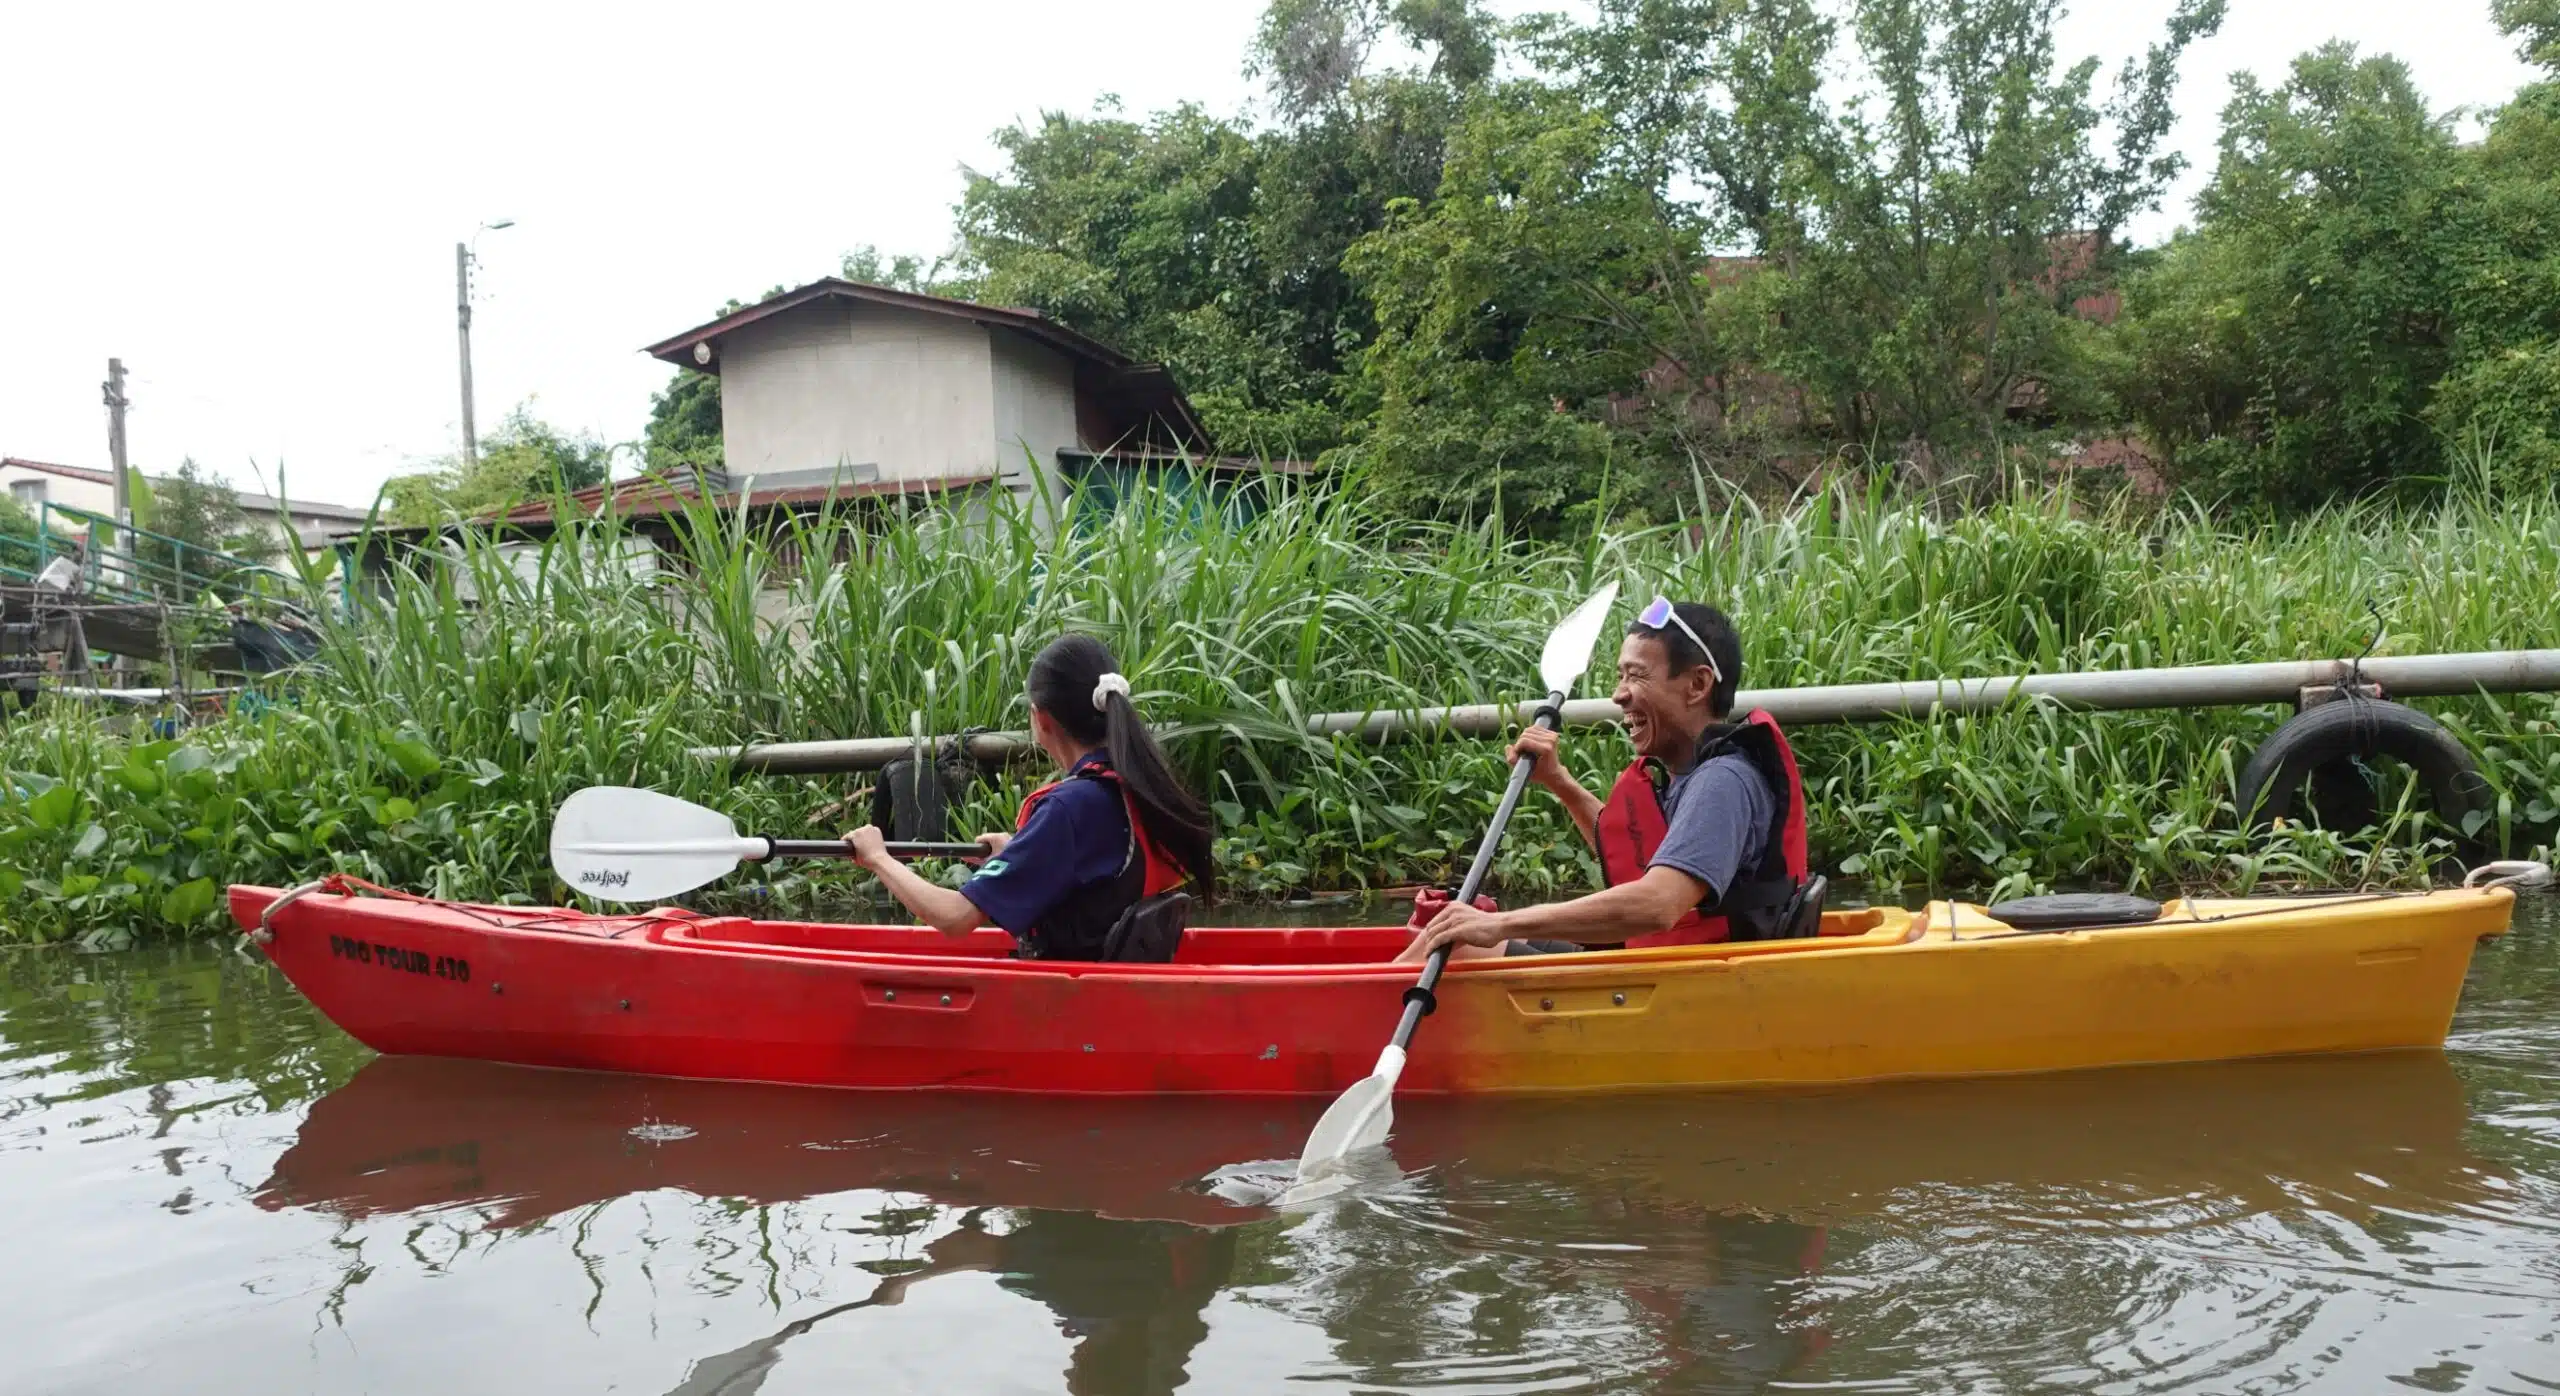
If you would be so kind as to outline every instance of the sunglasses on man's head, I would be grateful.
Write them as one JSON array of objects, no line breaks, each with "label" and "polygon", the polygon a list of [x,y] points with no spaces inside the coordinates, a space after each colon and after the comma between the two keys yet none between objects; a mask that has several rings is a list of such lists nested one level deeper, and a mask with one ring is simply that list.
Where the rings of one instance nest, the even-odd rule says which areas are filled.
[{"label": "sunglasses on man's head", "polygon": [[1693,628],[1679,615],[1673,602],[1659,594],[1638,614],[1637,624],[1658,632],[1674,625],[1696,645],[1714,681],[1720,683],[1723,677],[1711,650]]}]

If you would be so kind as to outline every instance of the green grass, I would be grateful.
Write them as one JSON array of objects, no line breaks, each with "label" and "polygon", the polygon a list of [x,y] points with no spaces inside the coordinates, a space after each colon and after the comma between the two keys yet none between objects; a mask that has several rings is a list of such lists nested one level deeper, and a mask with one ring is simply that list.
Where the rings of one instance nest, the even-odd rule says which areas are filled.
[{"label": "green grass", "polygon": [[[628,539],[612,522],[564,535],[516,572],[486,539],[467,539],[453,562],[407,567],[330,641],[280,706],[153,744],[102,733],[88,713],[40,715],[0,728],[0,919],[22,940],[216,926],[220,883],[296,881],[334,868],[451,898],[557,900],[543,853],[550,812],[574,788],[601,781],[647,785],[721,807],[760,832],[806,836],[853,822],[827,813],[864,780],[737,776],[684,755],[693,744],[823,737],[1020,726],[1027,656],[1069,626],[1106,638],[1226,826],[1230,884],[1251,895],[1446,880],[1468,852],[1500,788],[1499,743],[1446,737],[1379,746],[1303,735],[1305,714],[1527,697],[1544,629],[1600,581],[1724,604],[1743,630],[1750,687],[2333,656],[2362,651],[2381,612],[2395,653],[2560,645],[2560,524],[2547,503],[2458,499],[2429,514],[2346,508],[2287,523],[2228,527],[2196,507],[2165,511],[2026,487],[1962,508],[1842,488],[1777,508],[1738,504],[1677,527],[1594,531],[1559,543],[1375,517],[1357,487],[1273,483],[1272,508],[1242,530],[1195,518],[1187,504],[1143,499],[1052,538],[1006,500],[949,511],[846,510],[762,538],[713,510],[680,517],[666,575],[635,580],[615,562]],[[2229,804],[2233,773],[2285,714],[2275,707],[2075,715],[2025,703],[1997,714],[1801,731],[1817,862],[1892,890],[2404,883],[2424,878],[2444,832],[2404,805],[2376,832],[2242,834]],[[2560,699],[2532,696],[2425,703],[2474,742],[2500,798],[2485,837],[2519,854],[2549,843],[2560,813]],[[1593,886],[1595,866],[1550,801],[1532,799],[1506,839],[1496,881],[1512,897]],[[769,882],[745,873],[713,900],[849,913],[859,877],[841,868],[777,868]],[[1012,768],[972,798],[969,823],[1000,827],[1036,770]],[[1621,737],[1594,731],[1569,742],[1569,759],[1596,785],[1626,759]]]}]

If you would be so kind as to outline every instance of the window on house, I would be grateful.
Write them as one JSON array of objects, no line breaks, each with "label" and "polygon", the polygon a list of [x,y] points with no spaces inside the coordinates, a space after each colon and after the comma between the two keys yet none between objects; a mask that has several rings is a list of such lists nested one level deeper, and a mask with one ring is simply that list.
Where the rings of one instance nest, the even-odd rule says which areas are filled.
[{"label": "window on house", "polygon": [[39,479],[12,481],[10,487],[11,495],[15,502],[22,506],[32,508],[43,503],[46,498],[46,481]]}]

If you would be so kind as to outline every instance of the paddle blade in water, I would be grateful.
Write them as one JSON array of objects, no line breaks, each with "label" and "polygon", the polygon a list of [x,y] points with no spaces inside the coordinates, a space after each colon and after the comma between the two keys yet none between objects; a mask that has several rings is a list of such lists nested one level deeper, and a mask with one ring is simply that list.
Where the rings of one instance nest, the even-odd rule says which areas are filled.
[{"label": "paddle blade in water", "polygon": [[740,837],[732,820],[717,812],[651,790],[597,785],[579,790],[564,803],[555,820],[550,846],[554,872],[574,891],[601,901],[638,902],[662,900],[697,888],[731,873],[742,859],[763,856],[765,840]]},{"label": "paddle blade in water", "polygon": [[1614,581],[1587,599],[1551,631],[1542,653],[1540,664],[1541,678],[1549,692],[1569,694],[1590,663],[1595,643],[1604,628],[1620,587]]},{"label": "paddle blade in water", "polygon": [[1383,1052],[1376,1068],[1340,1096],[1318,1121],[1299,1160],[1298,1183],[1290,1192],[1295,1193],[1338,1169],[1343,1159],[1356,1151],[1383,1145],[1392,1126],[1392,1095],[1405,1058],[1404,1050],[1391,1045]]}]

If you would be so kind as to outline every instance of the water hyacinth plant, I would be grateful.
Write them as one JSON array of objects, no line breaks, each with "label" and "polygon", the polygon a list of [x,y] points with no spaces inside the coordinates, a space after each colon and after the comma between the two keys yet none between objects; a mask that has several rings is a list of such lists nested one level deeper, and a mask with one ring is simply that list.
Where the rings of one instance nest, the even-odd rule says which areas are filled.
[{"label": "water hyacinth plant", "polygon": [[[867,817],[866,778],[742,774],[686,754],[700,744],[1020,727],[1027,658],[1063,628],[1087,629],[1109,642],[1221,821],[1230,885],[1253,896],[1444,881],[1469,850],[1502,783],[1500,743],[1438,735],[1383,746],[1305,734],[1307,715],[1528,697],[1539,638],[1564,608],[1602,582],[1721,604],[1738,619],[1751,687],[2334,656],[2361,652],[2386,619],[2385,653],[2560,644],[2560,528],[2547,504],[2458,499],[2422,516],[2363,507],[2241,528],[2206,514],[2025,486],[1962,509],[1844,486],[1776,507],[1721,505],[1684,524],[1525,542],[1498,529],[1398,521],[1364,506],[1358,481],[1258,480],[1250,519],[1175,492],[1124,499],[1053,530],[1006,495],[832,508],[779,525],[703,505],[664,518],[591,520],[529,542],[469,533],[403,552],[329,629],[318,663],[272,683],[259,705],[171,740],[138,740],[89,710],[58,704],[0,729],[0,921],[23,940],[217,927],[222,884],[290,883],[335,870],[447,898],[560,901],[543,853],[551,810],[587,783],[641,784],[723,809],[754,830],[792,837],[838,831]],[[1816,861],[1889,897],[1903,890],[2401,883],[2424,878],[2449,833],[2399,798],[2378,830],[2245,832],[2230,805],[2234,771],[2286,713],[2275,707],[2089,714],[2024,702],[2000,713],[1800,731]],[[2425,703],[2471,741],[2497,796],[2479,838],[2518,854],[2547,843],[2560,819],[2560,699],[2532,695]],[[1514,898],[1595,886],[1596,866],[1552,802],[1531,800],[1505,840],[1495,885]],[[848,869],[776,865],[704,894],[705,903],[869,915]],[[1035,769],[993,772],[959,816],[968,829],[1004,827]],[[1569,739],[1568,760],[1596,786],[1628,758],[1622,736],[1596,730]]]}]

